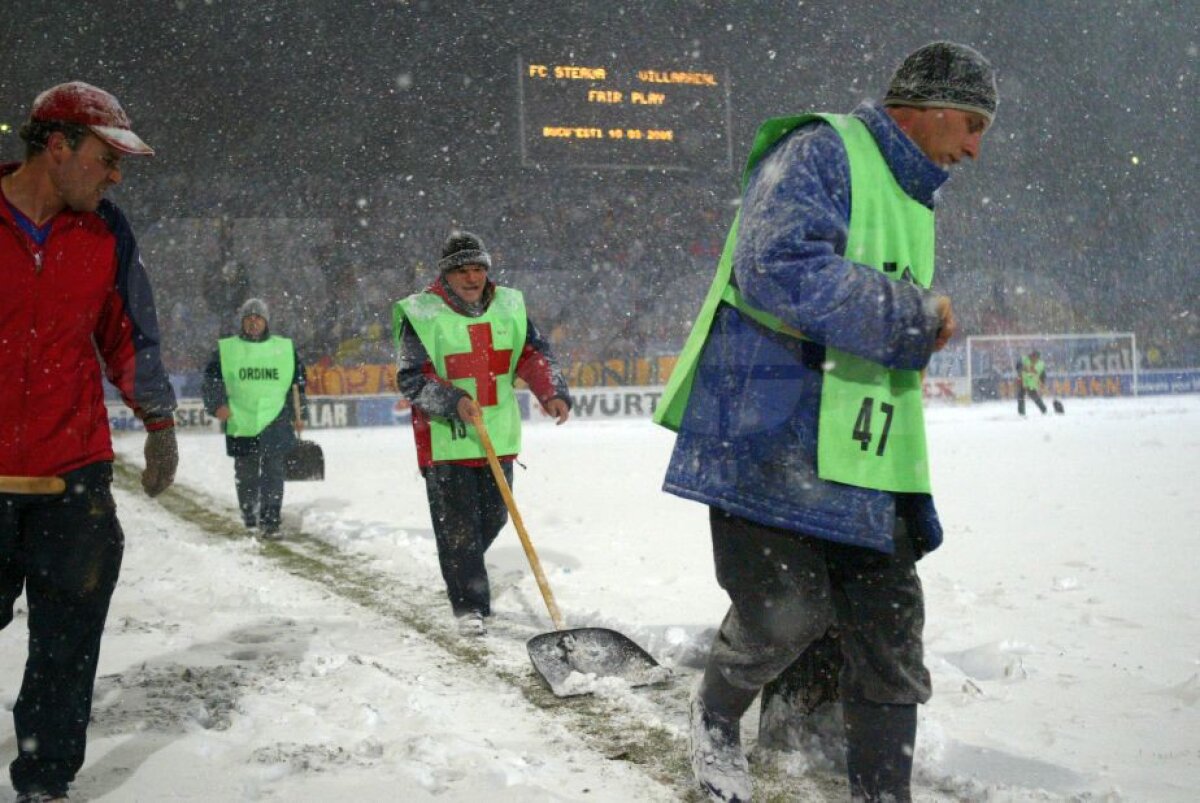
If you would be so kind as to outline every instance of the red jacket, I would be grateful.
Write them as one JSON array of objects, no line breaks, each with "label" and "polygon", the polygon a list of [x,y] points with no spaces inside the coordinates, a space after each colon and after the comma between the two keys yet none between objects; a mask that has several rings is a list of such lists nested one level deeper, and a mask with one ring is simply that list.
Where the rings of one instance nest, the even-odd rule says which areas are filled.
[{"label": "red jacket", "polygon": [[[4,285],[0,297],[0,353],[7,366],[0,387],[0,475],[56,476],[95,462],[114,459],[101,378],[101,368],[129,406],[153,428],[172,425],[175,396],[160,358],[158,325],[151,289],[130,225],[115,204],[104,200],[94,214],[65,210],[56,215],[44,246],[39,246],[15,220],[6,200],[0,198],[0,273]],[[0,166],[0,175],[14,171],[16,164]]]}]

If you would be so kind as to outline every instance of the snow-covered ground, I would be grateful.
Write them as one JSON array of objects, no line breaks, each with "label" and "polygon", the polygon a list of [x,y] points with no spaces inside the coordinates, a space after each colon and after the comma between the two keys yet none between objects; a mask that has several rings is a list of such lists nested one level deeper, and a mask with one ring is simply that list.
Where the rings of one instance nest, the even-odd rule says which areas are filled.
[{"label": "snow-covered ground", "polygon": [[[511,526],[489,553],[497,620],[479,645],[464,644],[455,636],[442,590],[425,498],[408,428],[320,431],[311,436],[326,448],[328,480],[288,485],[284,510],[290,538],[281,545],[259,545],[234,526],[232,468],[219,435],[181,434],[180,503],[170,508],[118,489],[128,552],[104,642],[88,758],[72,794],[75,800],[262,800],[647,801],[680,799],[688,781],[677,756],[684,731],[683,702],[727,602],[713,579],[705,509],[659,491],[672,437],[645,421],[528,425],[515,496],[569,626],[598,625],[624,632],[677,672],[665,690],[598,684],[595,696],[558,701],[542,692],[522,651],[525,637],[552,628]],[[935,698],[922,709],[918,749],[919,799],[1192,801],[1200,794],[1200,585],[1195,581],[1200,532],[1200,396],[1067,402],[1067,415],[1018,419],[1012,404],[930,409],[934,480],[948,542],[921,563],[927,594],[927,660],[934,677]],[[775,759],[769,783],[797,799],[811,799],[838,777],[818,755]],[[24,615],[0,635],[0,703],[11,710],[24,661]],[[0,758],[16,753],[10,715],[0,716]],[[116,446],[131,463],[140,463],[141,435],[122,435]]]}]

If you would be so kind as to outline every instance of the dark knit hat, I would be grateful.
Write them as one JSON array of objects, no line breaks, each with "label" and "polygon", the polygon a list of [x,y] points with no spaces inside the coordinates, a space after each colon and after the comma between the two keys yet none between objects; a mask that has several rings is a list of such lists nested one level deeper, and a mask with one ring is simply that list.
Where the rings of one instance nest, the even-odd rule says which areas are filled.
[{"label": "dark knit hat", "polygon": [[250,298],[245,301],[238,310],[238,324],[240,325],[245,318],[254,315],[260,317],[269,324],[269,310],[265,301],[257,298]]},{"label": "dark knit hat", "polygon": [[489,270],[491,266],[491,259],[481,239],[473,233],[463,230],[458,230],[451,233],[443,246],[441,259],[437,262],[440,273],[468,264],[478,264]]},{"label": "dark knit hat", "polygon": [[950,42],[941,41],[928,44],[908,55],[893,75],[883,102],[887,106],[904,106],[949,108],[980,113],[991,121],[997,109],[997,92],[994,71],[986,58],[973,48]]}]

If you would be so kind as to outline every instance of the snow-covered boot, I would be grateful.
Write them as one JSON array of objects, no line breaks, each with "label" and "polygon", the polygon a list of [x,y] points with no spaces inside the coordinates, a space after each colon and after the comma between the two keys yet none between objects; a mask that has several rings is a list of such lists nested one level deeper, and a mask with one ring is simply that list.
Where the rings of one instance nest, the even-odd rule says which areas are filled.
[{"label": "snow-covered boot", "polygon": [[728,683],[717,669],[710,664],[691,701],[689,738],[692,767],[695,779],[710,799],[730,803],[746,803],[751,800],[751,782],[748,763],[741,745],[740,732],[740,719],[757,695],[757,690],[751,691],[738,688]]},{"label": "snow-covered boot", "polygon": [[457,628],[460,635],[468,637],[481,637],[486,635],[486,626],[483,614],[475,610],[457,618]]},{"label": "snow-covered boot", "polygon": [[751,783],[748,764],[740,743],[739,723],[729,723],[711,715],[706,709],[698,696],[692,696],[690,713],[690,747],[692,767],[695,779],[711,800],[724,801],[728,803],[751,801]]},{"label": "snow-covered boot", "polygon": [[917,705],[892,705],[857,702],[843,702],[847,742],[847,766],[852,798],[855,803],[911,803],[911,777],[917,726]]}]

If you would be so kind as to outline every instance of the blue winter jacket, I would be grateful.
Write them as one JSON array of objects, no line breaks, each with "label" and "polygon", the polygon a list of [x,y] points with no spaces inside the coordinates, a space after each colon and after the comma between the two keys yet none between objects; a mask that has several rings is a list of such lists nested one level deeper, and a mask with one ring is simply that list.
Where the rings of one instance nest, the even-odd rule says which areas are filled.
[{"label": "blue winter jacket", "polygon": [[[770,331],[725,303],[719,309],[702,353],[663,489],[757,522],[810,536],[890,552],[898,504],[913,524],[920,554],[938,547],[943,533],[930,495],[896,494],[821,480],[817,475],[817,428],[826,344],[895,369],[921,370],[929,360],[939,323],[934,294],[844,258],[851,209],[849,165],[842,139],[826,122],[806,124],[780,139],[748,176],[733,267],[734,282],[751,305],[778,317],[810,338],[803,341]],[[935,193],[949,175],[926,157],[877,104],[867,103],[852,112],[867,124],[898,182],[910,196],[932,209]]]}]

